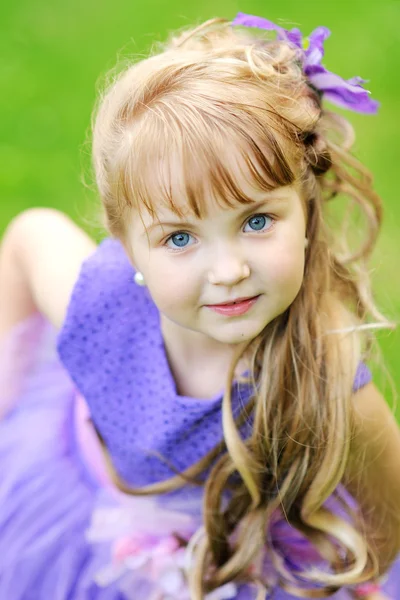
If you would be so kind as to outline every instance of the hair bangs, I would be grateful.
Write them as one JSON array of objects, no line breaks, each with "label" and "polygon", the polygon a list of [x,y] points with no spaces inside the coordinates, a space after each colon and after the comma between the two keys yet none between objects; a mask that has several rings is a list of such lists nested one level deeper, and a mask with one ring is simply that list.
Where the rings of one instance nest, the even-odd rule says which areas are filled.
[{"label": "hair bangs", "polygon": [[154,216],[158,207],[165,207],[181,217],[193,214],[200,218],[206,215],[211,202],[227,207],[252,203],[257,192],[268,192],[279,187],[292,184],[296,177],[272,128],[247,126],[252,121],[244,122],[239,112],[227,123],[199,111],[185,110],[186,106],[178,106],[172,111],[160,110],[160,107],[152,107],[137,126],[130,138],[129,149],[121,176],[124,202],[140,211],[143,206]]}]

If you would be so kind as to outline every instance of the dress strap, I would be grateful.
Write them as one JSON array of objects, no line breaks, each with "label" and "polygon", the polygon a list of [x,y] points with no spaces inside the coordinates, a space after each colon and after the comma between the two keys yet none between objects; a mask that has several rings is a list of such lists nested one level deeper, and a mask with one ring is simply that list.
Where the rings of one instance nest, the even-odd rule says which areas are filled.
[{"label": "dress strap", "polygon": [[370,370],[364,362],[359,362],[353,384],[353,392],[357,391],[372,381],[372,375]]}]

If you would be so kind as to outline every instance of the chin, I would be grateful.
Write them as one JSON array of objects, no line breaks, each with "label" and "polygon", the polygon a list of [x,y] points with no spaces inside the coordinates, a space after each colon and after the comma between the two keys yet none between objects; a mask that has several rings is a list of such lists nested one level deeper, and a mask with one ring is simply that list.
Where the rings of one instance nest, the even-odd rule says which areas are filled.
[{"label": "chin", "polygon": [[232,345],[245,343],[250,341],[257,337],[260,334],[267,324],[267,322],[261,326],[252,325],[250,324],[233,326],[233,327],[220,328],[216,331],[210,332],[208,335],[217,341],[223,343]]}]

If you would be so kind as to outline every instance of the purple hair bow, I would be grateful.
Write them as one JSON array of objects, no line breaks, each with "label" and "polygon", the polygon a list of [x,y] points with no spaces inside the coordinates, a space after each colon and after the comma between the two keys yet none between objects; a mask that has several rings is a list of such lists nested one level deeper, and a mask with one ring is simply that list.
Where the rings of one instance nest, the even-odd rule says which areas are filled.
[{"label": "purple hair bow", "polygon": [[324,42],[329,36],[331,32],[325,27],[319,27],[312,32],[309,37],[304,39],[300,30],[296,28],[287,30],[264,18],[250,15],[239,12],[231,24],[268,30],[277,31],[277,38],[293,45],[301,51],[299,54],[303,64],[303,72],[313,87],[320,91],[326,99],[337,105],[357,112],[371,114],[376,113],[379,106],[378,102],[370,98],[370,93],[362,87],[365,82],[362,78],[356,77],[346,80],[335,74],[328,71],[322,64],[324,53]]}]

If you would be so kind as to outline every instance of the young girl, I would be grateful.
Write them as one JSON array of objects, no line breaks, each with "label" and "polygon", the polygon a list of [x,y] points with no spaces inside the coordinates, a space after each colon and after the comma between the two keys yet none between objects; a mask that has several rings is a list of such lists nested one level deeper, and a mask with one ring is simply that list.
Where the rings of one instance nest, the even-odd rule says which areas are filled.
[{"label": "young girl", "polygon": [[[381,206],[367,171],[351,156],[352,130],[347,121],[325,108],[324,97],[363,113],[377,111],[359,79],[344,81],[321,66],[326,28],[317,28],[306,43],[298,30],[286,31],[268,21],[240,14],[232,23],[216,19],[172,39],[162,52],[130,67],[112,83],[99,104],[94,123],[93,155],[96,177],[110,237],[97,248],[87,235],[60,213],[40,208],[18,215],[4,235],[0,265],[1,396],[0,453],[0,598],[6,600],[188,600],[324,598],[400,598],[400,434],[391,412],[373,384],[365,362],[374,327],[386,324],[372,302],[366,267],[381,221]],[[365,227],[351,230],[344,210],[332,213],[337,195],[364,216]]]}]

